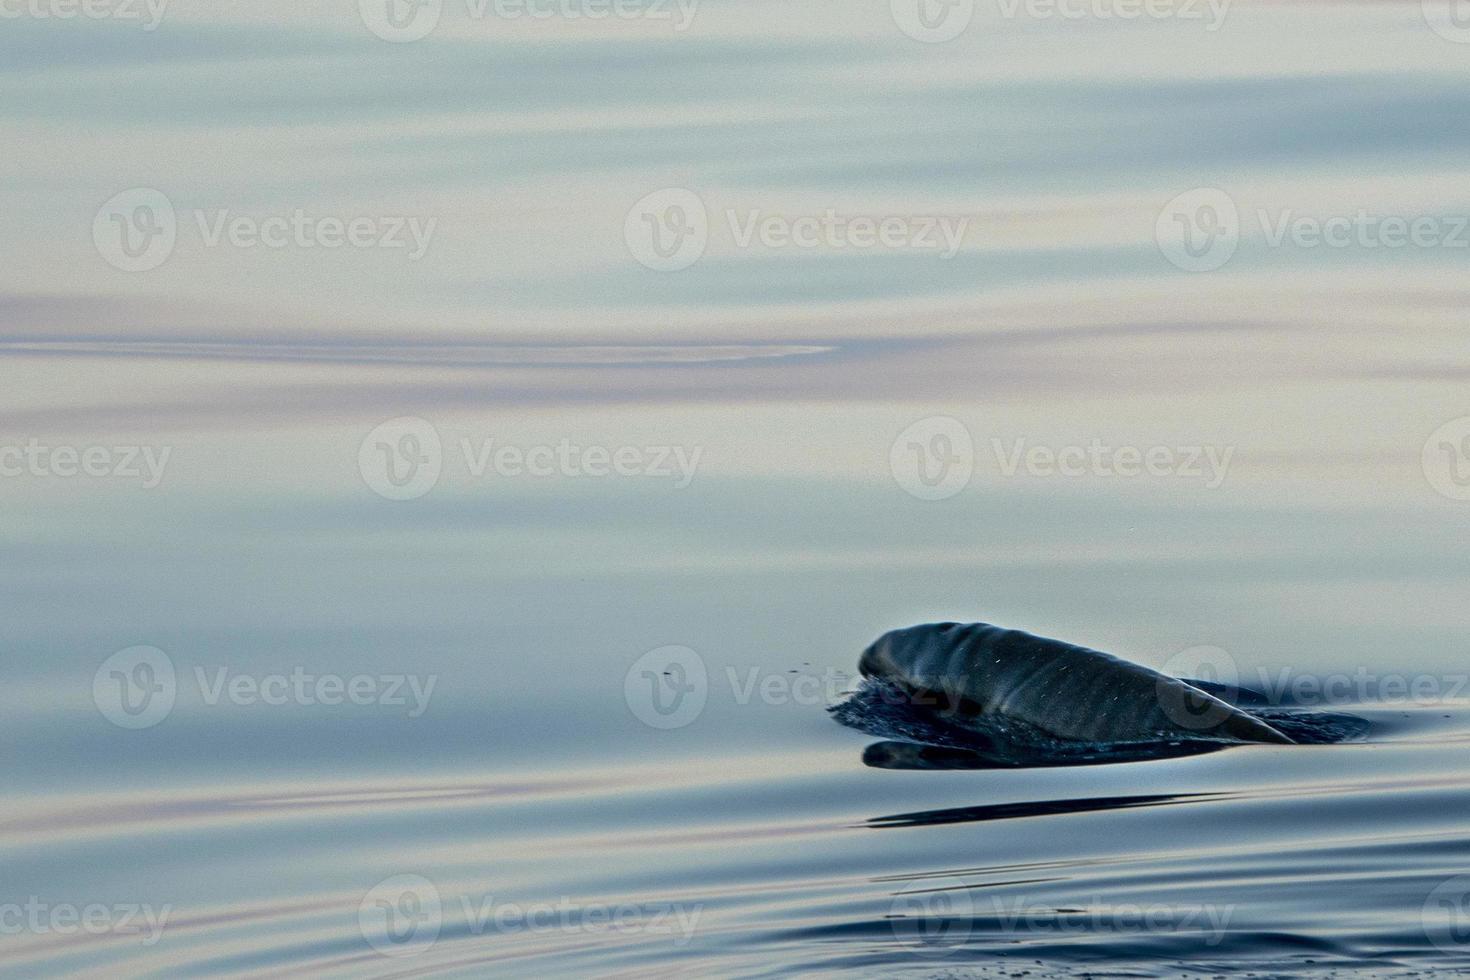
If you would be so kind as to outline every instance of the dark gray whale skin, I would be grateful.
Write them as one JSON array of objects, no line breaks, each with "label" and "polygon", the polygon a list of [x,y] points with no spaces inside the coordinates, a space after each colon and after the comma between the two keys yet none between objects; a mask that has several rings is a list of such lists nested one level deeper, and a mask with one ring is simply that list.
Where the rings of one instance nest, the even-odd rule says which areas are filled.
[{"label": "dark gray whale skin", "polygon": [[1023,724],[1053,738],[1071,741],[1118,744],[1178,740],[1207,740],[1234,743],[1295,744],[1293,740],[1266,722],[1186,682],[1096,650],[983,623],[934,623],[892,630],[865,649],[858,666],[863,676],[891,681],[915,700],[961,723],[968,717]]}]

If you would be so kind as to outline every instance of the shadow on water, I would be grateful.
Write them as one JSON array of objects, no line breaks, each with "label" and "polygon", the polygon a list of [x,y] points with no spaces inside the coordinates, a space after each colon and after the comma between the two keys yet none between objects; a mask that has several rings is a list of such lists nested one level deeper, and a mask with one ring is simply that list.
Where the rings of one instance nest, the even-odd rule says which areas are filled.
[{"label": "shadow on water", "polygon": [[1129,809],[1172,805],[1221,799],[1229,795],[1224,793],[1183,793],[1122,796],[1019,802],[912,812],[872,818],[867,821],[867,826],[877,828],[907,827],[1006,820],[1027,817]]},{"label": "shadow on water", "polygon": [[1004,751],[928,745],[902,741],[886,740],[870,744],[863,752],[862,762],[872,768],[899,770],[975,770],[1083,766],[1154,760],[1212,753],[1228,747],[1225,743],[1168,743],[1115,746],[1088,752],[1065,753],[1032,751],[1010,746]]}]

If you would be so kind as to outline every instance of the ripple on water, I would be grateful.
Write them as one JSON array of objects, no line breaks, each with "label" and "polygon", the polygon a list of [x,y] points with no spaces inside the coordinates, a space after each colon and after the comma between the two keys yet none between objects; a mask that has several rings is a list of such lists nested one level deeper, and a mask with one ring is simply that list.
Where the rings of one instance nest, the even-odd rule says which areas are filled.
[{"label": "ripple on water", "polygon": [[[1470,773],[1462,764],[1470,711],[1428,713],[1367,706],[1375,727],[1366,743],[1331,746],[1246,748],[1187,758],[1065,769],[939,772],[866,767],[861,741],[778,759],[686,759],[600,772],[306,786],[276,784],[115,800],[19,799],[0,827],[14,880],[27,881],[45,867],[95,867],[101,880],[139,887],[169,911],[161,938],[47,934],[7,938],[6,963],[35,976],[99,969],[208,976],[481,974],[493,968],[545,975],[743,975],[850,970],[930,976],[1209,975],[1319,976],[1335,971],[1408,976],[1470,969],[1470,936],[1462,931],[1470,868]],[[148,878],[140,882],[115,862],[117,853],[148,854]]]}]

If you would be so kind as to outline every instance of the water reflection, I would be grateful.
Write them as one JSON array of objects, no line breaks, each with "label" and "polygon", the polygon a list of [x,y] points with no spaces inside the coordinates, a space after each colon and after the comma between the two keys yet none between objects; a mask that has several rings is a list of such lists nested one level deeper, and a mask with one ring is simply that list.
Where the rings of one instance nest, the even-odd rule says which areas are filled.
[{"label": "water reflection", "polygon": [[1211,753],[1230,747],[1222,743],[1165,743],[1111,747],[1106,750],[1062,756],[1051,753],[1028,752],[1012,747],[1002,750],[975,750],[945,746],[937,746],[890,740],[877,742],[866,747],[862,756],[863,764],[873,768],[903,770],[969,770],[1081,766],[1146,761]]}]

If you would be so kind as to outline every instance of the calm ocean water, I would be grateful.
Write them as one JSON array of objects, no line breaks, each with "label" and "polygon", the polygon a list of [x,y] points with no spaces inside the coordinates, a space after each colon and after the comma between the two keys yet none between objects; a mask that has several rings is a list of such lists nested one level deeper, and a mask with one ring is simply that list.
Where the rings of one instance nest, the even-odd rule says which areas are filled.
[{"label": "calm ocean water", "polygon": [[[764,2],[491,4],[106,2],[73,19],[59,0],[0,5],[0,508],[0,665],[0,974],[18,976],[696,976],[1439,975],[1470,970],[1470,536],[1469,23],[1449,4],[1303,3],[1061,3]],[[1369,720],[1367,736],[1339,746],[1243,747],[1182,760],[978,771],[838,725],[825,710],[852,687],[859,652],[883,630],[939,618],[999,622]]]}]

